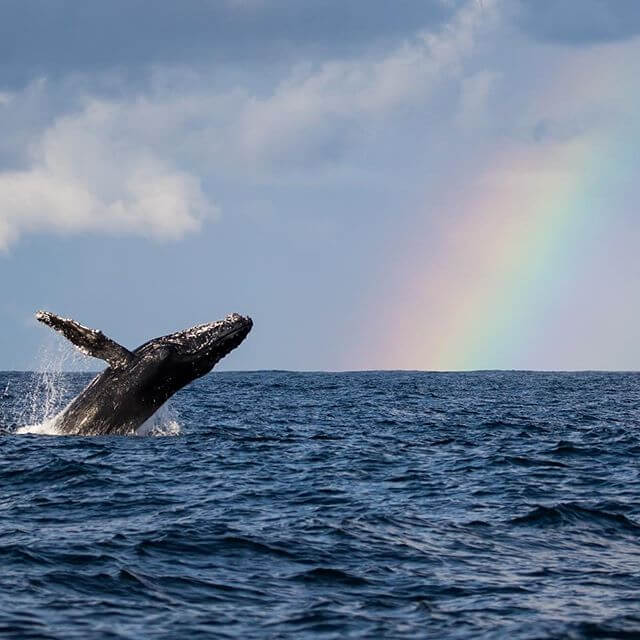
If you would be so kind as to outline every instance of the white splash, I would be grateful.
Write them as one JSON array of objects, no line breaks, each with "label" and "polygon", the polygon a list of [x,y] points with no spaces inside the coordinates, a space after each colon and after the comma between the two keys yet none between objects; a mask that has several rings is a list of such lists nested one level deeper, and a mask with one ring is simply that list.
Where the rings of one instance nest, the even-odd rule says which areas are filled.
[{"label": "white splash", "polygon": [[178,420],[178,415],[168,401],[149,418],[136,430],[136,436],[175,436],[179,435],[181,431],[181,427]]},{"label": "white splash", "polygon": [[[145,437],[159,437],[176,436],[181,433],[181,427],[176,413],[171,406],[167,403],[148,419],[136,430],[135,435]],[[26,425],[18,428],[14,433],[18,434],[55,435],[68,435],[59,431],[57,427],[57,418],[61,412],[52,417],[35,424]]]},{"label": "white splash", "polygon": [[26,425],[18,428],[15,433],[20,435],[25,434],[50,435],[63,435],[57,430],[56,423],[56,415],[53,418],[45,420],[40,423],[31,425]]},{"label": "white splash", "polygon": [[23,434],[60,435],[55,426],[57,417],[64,409],[71,393],[70,382],[69,378],[64,375],[64,370],[87,370],[90,360],[66,342],[52,335],[47,342],[40,347],[37,371],[33,374],[31,387],[24,399],[19,422],[25,425],[18,428],[15,433]]},{"label": "white splash", "polygon": [[[64,435],[56,427],[58,417],[64,410],[75,394],[71,384],[71,379],[63,371],[87,371],[97,361],[86,356],[56,335],[52,335],[51,339],[40,348],[38,369],[33,375],[31,388],[23,400],[19,421],[22,425],[15,430],[15,434]],[[181,428],[177,413],[169,403],[165,404],[136,430],[136,436],[175,436],[180,434]]]}]

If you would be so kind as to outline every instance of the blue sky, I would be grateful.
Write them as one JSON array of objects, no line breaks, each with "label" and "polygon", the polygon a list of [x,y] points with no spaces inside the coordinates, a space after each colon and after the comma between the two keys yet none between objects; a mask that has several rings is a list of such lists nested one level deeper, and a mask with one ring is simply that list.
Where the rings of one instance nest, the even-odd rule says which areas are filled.
[{"label": "blue sky", "polygon": [[[488,368],[638,368],[638,188],[636,184],[640,55],[640,3],[630,0],[340,0],[235,0],[164,2],[123,1],[5,0],[0,6],[0,288],[0,369],[34,369],[48,330],[32,320],[35,309],[44,308],[99,328],[130,348],[154,336],[239,311],[255,318],[253,335],[223,365],[233,369]],[[517,294],[506,284],[505,271],[517,277]]]}]

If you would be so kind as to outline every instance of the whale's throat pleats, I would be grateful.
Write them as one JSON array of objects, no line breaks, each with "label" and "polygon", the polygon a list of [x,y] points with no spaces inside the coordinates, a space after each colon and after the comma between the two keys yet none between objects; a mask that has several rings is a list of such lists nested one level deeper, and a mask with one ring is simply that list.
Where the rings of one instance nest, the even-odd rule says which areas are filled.
[{"label": "whale's throat pleats", "polygon": [[119,368],[131,363],[135,356],[129,350],[106,336],[99,330],[90,329],[70,319],[62,318],[47,311],[38,311],[36,315],[37,320],[46,324],[62,334],[80,350],[87,355],[106,361],[113,368]]}]

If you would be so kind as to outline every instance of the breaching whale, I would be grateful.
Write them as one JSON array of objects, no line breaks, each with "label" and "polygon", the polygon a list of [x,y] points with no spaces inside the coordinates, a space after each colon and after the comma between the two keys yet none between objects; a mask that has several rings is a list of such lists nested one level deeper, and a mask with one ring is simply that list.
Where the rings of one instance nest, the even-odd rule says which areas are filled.
[{"label": "breaching whale", "polygon": [[175,393],[187,384],[209,372],[219,360],[241,344],[252,328],[252,319],[236,314],[231,314],[221,321],[205,324],[151,340],[131,351],[106,336],[100,331],[87,328],[70,319],[62,318],[46,311],[38,311],[35,318],[61,333],[85,354],[104,360],[109,366],[96,377],[53,421],[56,432],[73,435],[131,435]]}]

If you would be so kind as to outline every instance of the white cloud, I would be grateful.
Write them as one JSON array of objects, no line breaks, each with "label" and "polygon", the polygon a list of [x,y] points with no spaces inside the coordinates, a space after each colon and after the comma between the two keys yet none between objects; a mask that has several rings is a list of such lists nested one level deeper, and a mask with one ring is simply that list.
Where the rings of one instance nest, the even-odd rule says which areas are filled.
[{"label": "white cloud", "polygon": [[128,105],[94,101],[88,103],[80,113],[60,118],[35,142],[31,150],[31,164],[27,170],[0,172],[0,247],[5,249],[24,232],[33,231],[130,233],[164,240],[177,238],[188,232],[197,230],[203,219],[216,214],[216,206],[203,194],[198,176],[176,169],[152,145],[146,144],[143,138],[131,134],[127,121],[130,114]]},{"label": "white cloud", "polygon": [[[426,104],[439,83],[459,82],[465,60],[473,51],[476,32],[485,28],[496,15],[486,7],[470,1],[438,34],[420,32],[410,41],[381,55],[326,62],[317,68],[300,65],[270,91],[260,95],[246,87],[226,91],[212,87],[214,75],[191,75],[178,93],[157,69],[152,87],[145,95],[127,99],[75,98],[76,111],[40,121],[39,130],[27,124],[31,138],[30,151],[20,170],[0,171],[0,249],[5,249],[23,233],[35,231],[128,233],[159,239],[174,239],[198,229],[203,220],[214,217],[218,209],[202,185],[202,178],[213,173],[247,181],[257,174],[315,167],[342,156],[367,122],[384,121],[395,110],[408,104]],[[48,97],[46,82],[38,81],[37,91],[27,87],[31,102],[38,97],[45,111]],[[9,109],[26,101],[4,100],[0,105]],[[24,136],[14,137],[24,147]],[[169,80],[176,71],[167,71]],[[13,112],[13,123],[20,116]]]},{"label": "white cloud", "polygon": [[238,121],[238,133],[241,149],[247,157],[263,165],[284,159],[292,163],[313,161],[333,135],[344,139],[364,119],[381,118],[397,107],[426,101],[440,83],[459,79],[465,59],[473,52],[476,33],[490,26],[497,16],[490,2],[484,10],[478,3],[470,3],[458,12],[440,33],[421,32],[411,41],[381,57],[327,62],[317,70],[298,68],[267,97],[248,99]]}]

